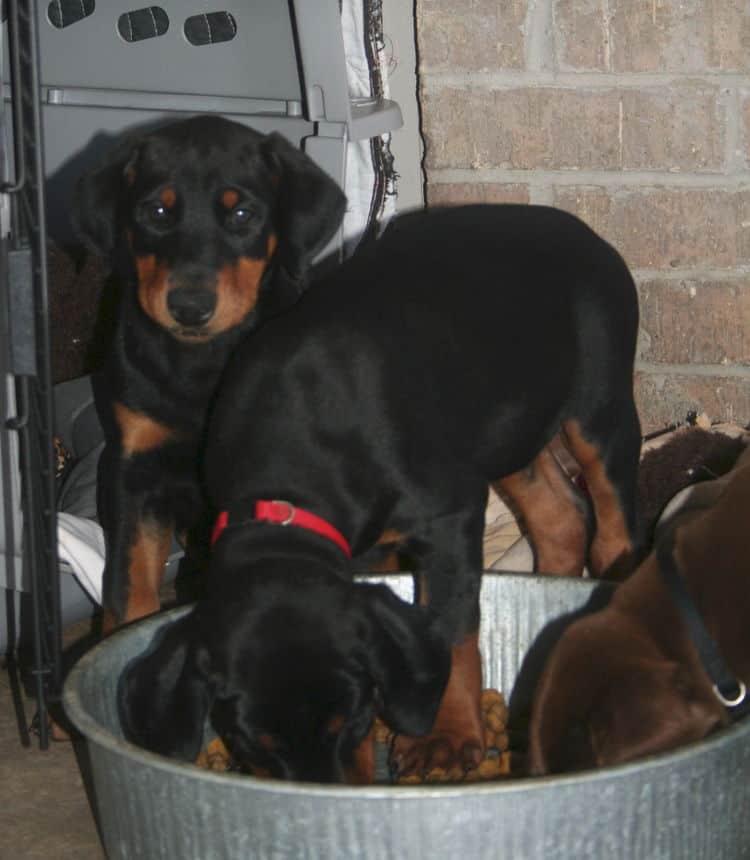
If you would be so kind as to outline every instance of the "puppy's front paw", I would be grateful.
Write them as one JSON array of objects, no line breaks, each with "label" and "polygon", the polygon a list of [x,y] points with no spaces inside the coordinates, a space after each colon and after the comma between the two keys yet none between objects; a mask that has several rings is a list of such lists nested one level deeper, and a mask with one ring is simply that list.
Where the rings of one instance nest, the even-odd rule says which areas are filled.
[{"label": "puppy's front paw", "polygon": [[432,771],[438,770],[446,773],[449,780],[461,780],[464,774],[478,767],[484,757],[486,736],[482,716],[481,691],[481,663],[477,637],[474,633],[452,648],[451,671],[432,730],[422,738],[398,734],[392,743],[389,764],[392,777],[399,781],[412,777],[428,778]]},{"label": "puppy's front paw", "polygon": [[416,776],[420,781],[437,769],[444,771],[449,779],[460,780],[469,771],[479,766],[485,755],[484,731],[478,715],[467,715],[466,720],[460,725],[442,728],[438,726],[428,735],[417,738],[401,735],[395,736],[390,749],[389,766],[394,781],[399,781]]}]

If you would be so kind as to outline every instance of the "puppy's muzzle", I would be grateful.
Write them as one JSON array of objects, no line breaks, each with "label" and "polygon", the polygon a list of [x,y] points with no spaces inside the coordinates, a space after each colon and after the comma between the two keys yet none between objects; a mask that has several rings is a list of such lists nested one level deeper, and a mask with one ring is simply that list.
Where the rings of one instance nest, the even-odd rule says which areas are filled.
[{"label": "puppy's muzzle", "polygon": [[216,294],[209,290],[193,287],[181,287],[170,291],[167,297],[167,307],[171,316],[179,325],[192,328],[205,325],[215,313],[217,301]]}]

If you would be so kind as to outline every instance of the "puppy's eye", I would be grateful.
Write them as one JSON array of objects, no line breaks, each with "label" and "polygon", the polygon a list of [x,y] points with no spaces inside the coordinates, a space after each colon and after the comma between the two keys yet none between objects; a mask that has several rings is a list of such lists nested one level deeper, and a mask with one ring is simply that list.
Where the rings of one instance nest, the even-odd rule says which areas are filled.
[{"label": "puppy's eye", "polygon": [[239,206],[231,210],[228,214],[226,220],[228,227],[240,228],[248,224],[254,218],[255,214],[252,209]]},{"label": "puppy's eye", "polygon": [[161,227],[169,226],[173,223],[174,217],[172,212],[160,202],[153,202],[145,205],[145,213],[147,218],[153,225]]}]

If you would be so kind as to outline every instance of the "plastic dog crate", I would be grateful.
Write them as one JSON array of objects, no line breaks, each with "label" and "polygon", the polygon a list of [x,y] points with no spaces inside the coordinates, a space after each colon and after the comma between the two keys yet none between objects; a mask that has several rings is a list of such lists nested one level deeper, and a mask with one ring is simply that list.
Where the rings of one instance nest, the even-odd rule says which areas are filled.
[{"label": "plastic dog crate", "polygon": [[[174,113],[218,112],[265,132],[276,129],[302,148],[344,188],[348,142],[371,138],[401,126],[399,105],[383,97],[350,97],[347,77],[339,0],[161,0],[154,6],[131,0],[41,0],[36,5],[40,65],[39,76],[45,150],[45,171],[50,180],[47,211],[49,235],[62,242],[72,238],[69,223],[70,191],[77,175],[123,130],[157,122]],[[11,69],[6,56],[3,75],[7,81]]]},{"label": "plastic dog crate", "polygon": [[[371,95],[350,96],[341,9],[338,0],[163,0],[152,5],[130,0],[3,0],[0,96],[0,369],[2,421],[0,436],[0,599],[7,609],[0,621],[0,644],[14,652],[18,616],[15,597],[19,592],[32,607],[34,651],[42,746],[46,746],[45,702],[59,696],[61,623],[68,611],[81,617],[91,608],[69,575],[60,579],[57,552],[53,446],[56,393],[51,386],[46,258],[47,236],[61,245],[74,239],[70,222],[70,195],[77,176],[100,157],[119,133],[196,113],[217,112],[264,132],[277,131],[302,148],[344,188],[350,142],[373,139],[401,126],[400,108],[373,86]],[[343,229],[321,256],[343,251]]]}]

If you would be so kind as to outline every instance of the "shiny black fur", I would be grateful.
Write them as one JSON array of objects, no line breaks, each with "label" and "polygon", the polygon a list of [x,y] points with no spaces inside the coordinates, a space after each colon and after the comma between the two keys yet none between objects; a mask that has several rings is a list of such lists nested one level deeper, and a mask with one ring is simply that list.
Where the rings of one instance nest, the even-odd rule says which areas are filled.
[{"label": "shiny black fur", "polygon": [[[206,466],[208,492],[216,509],[229,511],[229,523],[215,544],[207,599],[166,632],[164,639],[128,668],[121,682],[120,709],[127,736],[153,751],[189,759],[198,752],[204,720],[209,716],[239,763],[283,777],[334,782],[350,776],[377,712],[398,733],[421,736],[433,727],[450,673],[450,651],[477,634],[484,517],[489,482],[525,468],[569,419],[575,418],[599,453],[631,531],[635,531],[634,495],[640,436],[631,388],[638,312],[634,284],[620,256],[575,217],[546,207],[509,206],[466,207],[406,215],[283,314],[245,341],[230,363],[209,429]],[[355,556],[368,552],[387,529],[401,533],[418,567],[420,605],[412,605],[351,577],[356,567],[331,540],[301,528],[253,521],[253,503],[260,499],[284,499],[329,521],[348,539]]]},{"label": "shiny black fur", "polygon": [[[117,333],[111,355],[97,386],[107,440],[100,471],[99,510],[107,541],[107,559],[104,577],[104,607],[112,626],[139,616],[157,594],[168,534],[184,532],[201,521],[203,502],[198,473],[199,451],[212,398],[231,351],[244,336],[268,318],[294,304],[307,286],[313,257],[328,243],[342,219],[346,199],[337,185],[306,156],[276,133],[267,135],[214,115],[192,117],[122,141],[101,165],[79,180],[74,213],[78,232],[96,253],[109,257],[122,286]],[[221,273],[239,274],[247,261],[265,262],[257,294],[242,296],[244,283],[238,275],[230,297]],[[145,438],[134,435],[137,451],[126,450],[123,441],[144,420],[161,431]],[[144,576],[131,554],[138,540],[145,546],[151,570]],[[138,603],[134,592],[146,589],[150,601]],[[230,208],[221,201],[228,190],[237,200]],[[153,304],[159,314],[147,312]]]}]

